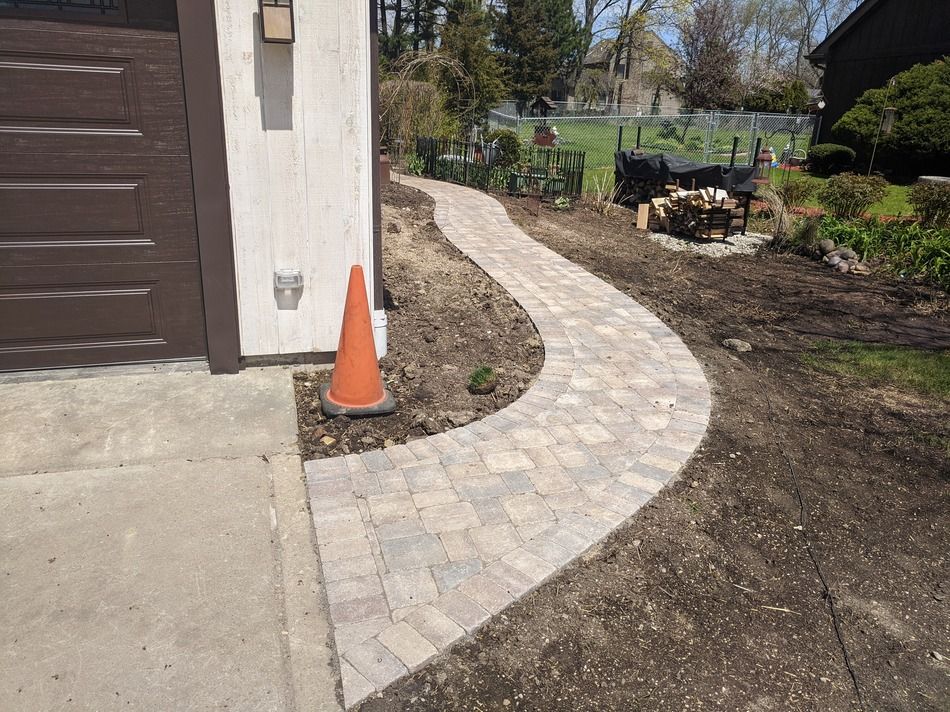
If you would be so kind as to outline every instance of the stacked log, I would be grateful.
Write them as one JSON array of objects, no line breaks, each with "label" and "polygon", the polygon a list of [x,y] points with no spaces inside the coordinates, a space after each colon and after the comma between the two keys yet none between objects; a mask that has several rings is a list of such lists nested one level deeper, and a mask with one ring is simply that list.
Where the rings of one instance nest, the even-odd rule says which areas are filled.
[{"label": "stacked log", "polygon": [[666,197],[653,198],[649,202],[649,210],[646,216],[646,225],[638,224],[638,227],[649,229],[655,232],[661,231],[680,236],[701,239],[725,239],[743,230],[744,211],[737,200],[721,189],[707,188],[690,191],[679,189],[676,185],[665,187],[668,193]]}]

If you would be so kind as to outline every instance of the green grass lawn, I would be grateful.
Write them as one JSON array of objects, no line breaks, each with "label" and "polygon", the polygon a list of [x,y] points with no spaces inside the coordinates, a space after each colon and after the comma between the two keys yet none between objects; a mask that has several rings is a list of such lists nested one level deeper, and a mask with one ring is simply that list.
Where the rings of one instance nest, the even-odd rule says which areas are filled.
[{"label": "green grass lawn", "polygon": [[[913,215],[913,208],[908,201],[910,186],[891,184],[888,188],[888,193],[883,201],[872,206],[869,211],[873,215],[902,216]],[[816,190],[827,181],[827,178],[813,175],[802,171],[788,171],[788,179],[798,181],[808,181],[817,185]],[[785,180],[785,174],[777,169],[773,169],[772,178],[773,183],[778,184]],[[817,199],[813,197],[805,203],[805,207],[821,207]]]},{"label": "green grass lawn", "polygon": [[950,401],[950,351],[931,351],[920,349],[854,342],[819,341],[803,357],[805,363],[821,370],[877,384],[889,385]]}]

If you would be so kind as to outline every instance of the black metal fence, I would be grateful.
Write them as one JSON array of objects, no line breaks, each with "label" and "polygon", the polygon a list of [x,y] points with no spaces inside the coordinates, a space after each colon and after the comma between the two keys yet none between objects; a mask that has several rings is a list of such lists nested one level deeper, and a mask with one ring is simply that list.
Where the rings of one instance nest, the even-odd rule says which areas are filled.
[{"label": "black metal fence", "polygon": [[522,145],[517,156],[506,155],[499,146],[489,143],[417,137],[415,157],[407,160],[407,169],[435,179],[462,184],[493,192],[504,192],[516,195],[538,195],[551,198],[561,197],[580,198],[583,188],[585,154],[581,152]]}]

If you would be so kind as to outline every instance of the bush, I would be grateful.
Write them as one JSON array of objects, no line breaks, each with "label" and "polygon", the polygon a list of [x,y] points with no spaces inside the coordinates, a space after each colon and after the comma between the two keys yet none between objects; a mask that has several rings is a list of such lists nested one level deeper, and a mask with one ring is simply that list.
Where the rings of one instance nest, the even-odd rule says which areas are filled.
[{"label": "bush", "polygon": [[883,200],[887,193],[888,183],[879,176],[863,176],[850,173],[844,173],[830,177],[818,193],[818,199],[835,217],[843,219],[851,219],[859,217],[864,213],[874,204]]},{"label": "bush", "polygon": [[856,152],[847,146],[836,144],[827,143],[812,145],[808,152],[808,159],[809,169],[816,174],[825,175],[832,175],[851,169],[855,160]]},{"label": "bush", "polygon": [[484,135],[484,140],[489,143],[496,142],[499,149],[500,155],[495,161],[495,165],[502,168],[508,168],[518,163],[521,158],[521,141],[517,133],[509,129],[495,129]]},{"label": "bush", "polygon": [[932,173],[941,174],[950,153],[950,122],[946,119],[950,111],[950,61],[939,60],[929,65],[917,65],[893,77],[894,85],[889,91],[885,87],[866,91],[853,107],[833,126],[832,133],[836,140],[854,147],[863,162],[869,161],[880,124],[882,107],[886,104],[897,109],[897,116],[891,133],[881,135],[875,158],[875,166],[906,177]]},{"label": "bush", "polygon": [[927,228],[918,223],[904,223],[897,221],[884,222],[876,218],[865,220],[846,221],[828,216],[822,219],[819,233],[821,238],[831,239],[837,245],[844,245],[858,252],[862,259],[883,258],[889,271],[908,277],[918,277],[936,284],[946,291],[950,291],[950,229]]},{"label": "bush", "polygon": [[786,183],[775,188],[784,201],[786,205],[793,207],[801,207],[811,198],[817,193],[817,184],[809,180],[790,180]]},{"label": "bush", "polygon": [[410,175],[423,176],[425,169],[425,163],[423,159],[415,153],[411,153],[406,156],[406,170]]},{"label": "bush", "polygon": [[445,108],[446,97],[435,85],[426,82],[416,81],[389,80],[381,83],[379,91],[381,132],[386,142],[401,140],[405,147],[414,145],[416,136],[450,137],[458,134],[459,126],[457,118],[452,116]]},{"label": "bush", "polygon": [[912,187],[909,196],[909,202],[914,206],[916,214],[924,225],[933,227],[944,228],[950,227],[950,183],[925,183],[919,182]]}]

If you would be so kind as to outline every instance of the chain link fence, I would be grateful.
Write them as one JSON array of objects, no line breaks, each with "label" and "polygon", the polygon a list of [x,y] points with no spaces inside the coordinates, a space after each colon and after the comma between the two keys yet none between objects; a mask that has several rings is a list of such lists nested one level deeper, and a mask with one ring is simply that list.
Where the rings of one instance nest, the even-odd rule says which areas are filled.
[{"label": "chain link fence", "polygon": [[754,161],[757,142],[761,139],[763,147],[772,149],[779,163],[804,158],[811,140],[816,117],[805,115],[773,114],[745,112],[679,110],[674,113],[634,113],[622,115],[599,113],[586,115],[561,107],[544,118],[528,118],[500,110],[512,108],[506,105],[489,113],[489,127],[513,129],[525,142],[532,142],[540,127],[547,127],[556,134],[555,146],[574,151],[583,151],[586,155],[586,174],[585,185],[589,186],[606,171],[613,172],[615,151],[639,147],[647,153],[665,153],[704,163],[751,165]]}]

